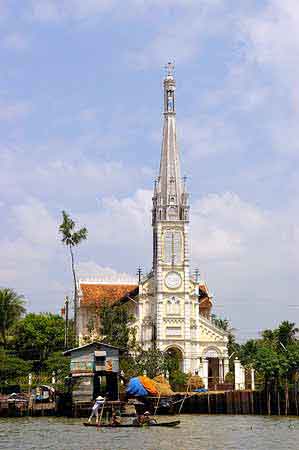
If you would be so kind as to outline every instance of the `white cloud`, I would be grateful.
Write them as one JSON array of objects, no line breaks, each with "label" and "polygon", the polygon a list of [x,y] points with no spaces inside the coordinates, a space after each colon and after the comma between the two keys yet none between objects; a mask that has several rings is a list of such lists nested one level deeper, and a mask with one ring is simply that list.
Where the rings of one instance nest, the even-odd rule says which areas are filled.
[{"label": "white cloud", "polygon": [[[209,2],[199,1],[190,1],[188,6],[182,8],[178,18],[176,17],[171,21],[166,24],[162,22],[151,40],[146,47],[128,53],[128,60],[132,65],[136,65],[141,68],[146,68],[152,65],[162,65],[169,60],[174,60],[178,65],[199,58],[200,51],[209,37],[223,33],[225,27],[228,23],[223,21],[223,6],[224,2],[222,0]],[[183,4],[180,1],[175,7]]]},{"label": "white cloud", "polygon": [[88,214],[84,214],[80,216],[82,222],[86,223],[89,230],[90,240],[98,245],[104,245],[113,248],[126,249],[124,251],[135,252],[139,249],[147,249],[151,246],[149,242],[150,236],[150,216],[152,192],[145,190],[138,190],[132,197],[118,198],[114,196],[104,198],[99,206],[99,210]]},{"label": "white cloud", "polygon": [[253,11],[250,15],[241,14],[239,22],[240,38],[244,43],[244,54],[243,67],[234,68],[240,75],[232,74],[231,83],[236,86],[239,93],[239,103],[244,103],[250,92],[254,108],[252,112],[259,113],[265,132],[274,149],[279,152],[298,155],[297,125],[299,118],[299,93],[298,89],[299,65],[299,3],[295,0],[271,0],[257,11]]},{"label": "white cloud", "polygon": [[98,278],[108,277],[117,280],[119,277],[124,278],[128,278],[128,279],[132,278],[132,275],[125,272],[119,272],[114,269],[110,267],[102,266],[93,261],[86,261],[84,262],[80,262],[77,267],[77,271],[79,278],[97,277]]},{"label": "white cloud", "polygon": [[294,222],[299,210],[298,205],[289,205],[271,213],[247,202],[242,201],[236,194],[226,193],[219,195],[211,195],[196,202],[193,209],[193,219],[191,224],[193,260],[209,280],[210,287],[217,295],[218,303],[227,302],[231,299],[240,299],[237,311],[242,312],[242,303],[247,304],[251,301],[255,304],[261,298],[278,305],[285,300],[290,301],[295,292],[298,279],[297,269],[299,262],[299,256],[297,250],[299,242],[299,227]]},{"label": "white cloud", "polygon": [[246,258],[249,240],[261,233],[267,226],[267,214],[256,207],[241,200],[236,194],[227,192],[221,195],[217,194],[212,194],[195,202],[192,208],[192,218],[193,254],[195,259],[204,261],[213,260],[238,260],[242,257]]},{"label": "white cloud", "polygon": [[27,283],[32,283],[35,278],[43,272],[43,265],[48,263],[55,250],[55,246],[57,233],[55,220],[51,216],[44,205],[36,199],[28,199],[25,203],[11,207],[7,211],[7,226],[9,227],[0,242],[0,251],[1,255],[0,268],[0,275],[1,285],[9,283],[14,283],[18,284],[21,279]]},{"label": "white cloud", "polygon": [[287,72],[291,67],[298,73],[299,28],[299,5],[297,0],[285,0],[282,2],[279,0],[271,0],[262,11],[251,17],[244,17],[241,25],[249,37],[251,45],[251,57],[256,59],[259,64],[270,63]]},{"label": "white cloud", "polygon": [[180,140],[184,149],[193,160],[200,159],[204,156],[208,156],[215,153],[222,153],[238,151],[242,145],[238,131],[234,127],[228,119],[215,116],[203,115],[199,114],[192,118],[180,120],[179,125],[179,136],[183,136]]},{"label": "white cloud", "polygon": [[20,236],[28,243],[49,249],[53,248],[53,244],[57,239],[57,224],[44,205],[38,200],[30,197],[25,204],[17,205],[11,208],[13,220],[18,234]]},{"label": "white cloud", "polygon": [[[35,196],[38,191],[40,198],[47,197],[48,201],[54,199],[58,207],[62,207],[65,203],[72,204],[81,198],[83,208],[86,201],[95,205],[99,198],[115,193],[126,192],[142,182],[140,181],[149,176],[149,170],[145,168],[133,168],[120,161],[106,161],[92,162],[81,156],[75,157],[70,161],[69,157],[63,158],[64,153],[71,147],[75,156],[75,146],[67,142],[60,142],[56,141],[41,146],[33,152],[26,147],[18,149],[3,147],[0,152],[0,190],[6,193],[7,198],[18,199],[28,196]],[[60,153],[60,157],[54,158],[56,153]],[[50,155],[50,160],[45,159]],[[26,155],[30,154],[30,158]]]}]

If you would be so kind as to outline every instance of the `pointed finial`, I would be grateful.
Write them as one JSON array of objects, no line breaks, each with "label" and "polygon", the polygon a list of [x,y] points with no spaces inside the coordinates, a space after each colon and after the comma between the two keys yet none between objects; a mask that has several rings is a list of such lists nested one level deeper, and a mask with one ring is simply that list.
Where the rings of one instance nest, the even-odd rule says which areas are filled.
[{"label": "pointed finial", "polygon": [[174,63],[173,63],[169,61],[165,66],[166,74],[167,77],[173,77],[174,73]]},{"label": "pointed finial", "polygon": [[198,283],[200,278],[200,273],[198,267],[194,272],[195,282]]}]

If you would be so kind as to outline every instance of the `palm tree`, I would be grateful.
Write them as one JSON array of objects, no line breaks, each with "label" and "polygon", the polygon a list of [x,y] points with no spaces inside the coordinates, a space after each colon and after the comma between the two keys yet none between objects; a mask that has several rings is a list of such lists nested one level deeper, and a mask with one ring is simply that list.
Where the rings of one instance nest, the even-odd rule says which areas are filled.
[{"label": "palm tree", "polygon": [[1,343],[5,349],[7,345],[8,334],[13,325],[17,322],[26,311],[24,306],[25,302],[23,295],[19,295],[12,289],[6,288],[2,288],[0,291],[0,329]]},{"label": "palm tree", "polygon": [[226,319],[224,319],[215,315],[216,314],[212,314],[211,316],[211,320],[215,326],[216,325],[219,328],[225,331],[229,331],[230,325],[229,321]]},{"label": "palm tree", "polygon": [[277,335],[278,343],[284,348],[296,341],[296,336],[299,331],[299,330],[295,325],[295,323],[287,321],[282,321],[277,330],[276,331]]},{"label": "palm tree", "polygon": [[62,211],[63,221],[59,227],[59,231],[62,236],[62,241],[70,251],[71,261],[71,267],[73,276],[74,286],[74,320],[75,336],[77,333],[77,281],[74,262],[74,256],[73,247],[78,246],[82,241],[87,239],[87,235],[88,233],[87,228],[84,227],[76,231],[75,230],[75,223],[65,211]]}]

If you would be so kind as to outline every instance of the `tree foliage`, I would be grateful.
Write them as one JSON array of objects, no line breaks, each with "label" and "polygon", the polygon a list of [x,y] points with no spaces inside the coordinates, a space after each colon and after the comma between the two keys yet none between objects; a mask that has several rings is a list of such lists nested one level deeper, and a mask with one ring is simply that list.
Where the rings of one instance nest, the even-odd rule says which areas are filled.
[{"label": "tree foliage", "polygon": [[20,319],[25,312],[25,306],[24,308],[25,301],[23,296],[18,294],[12,289],[6,288],[2,288],[0,291],[0,336],[1,340],[0,342],[5,349],[7,347],[8,337],[9,333],[18,320]]},{"label": "tree foliage", "polygon": [[5,382],[16,381],[19,377],[23,376],[27,376],[30,371],[32,370],[32,366],[31,362],[26,361],[16,356],[12,355],[8,352],[0,348],[0,379],[1,384]]},{"label": "tree foliage", "polygon": [[240,346],[239,355],[241,361],[244,366],[255,368],[259,374],[261,374],[266,382],[273,381],[276,383],[283,379],[291,379],[295,372],[299,370],[299,342],[296,336],[298,331],[293,322],[283,321],[276,329],[270,330],[264,330],[261,334],[261,339],[251,340]]},{"label": "tree foliage", "polygon": [[218,327],[219,328],[225,331],[229,331],[230,327],[230,323],[229,320],[225,319],[222,318],[214,314],[211,314],[211,319],[212,323]]},{"label": "tree foliage", "polygon": [[47,358],[51,352],[64,349],[64,321],[62,317],[58,315],[49,313],[39,313],[41,314],[30,313],[20,320],[16,326],[15,347],[20,355],[25,359],[39,359],[43,363]]},{"label": "tree foliage", "polygon": [[64,378],[69,375],[70,371],[70,358],[63,355],[61,351],[58,351],[51,353],[47,360],[45,362],[44,366],[45,372],[49,374],[50,375],[54,372],[56,376],[58,381],[63,382]]},{"label": "tree foliage", "polygon": [[[99,325],[100,329],[96,330],[106,343],[117,346],[123,349],[127,349],[134,350],[136,343],[135,334],[136,336],[136,330],[134,326],[135,318],[134,314],[131,312],[128,304],[111,306],[108,302],[103,302],[94,315],[99,315],[100,321]],[[90,326],[93,327],[97,327],[96,322]]]}]

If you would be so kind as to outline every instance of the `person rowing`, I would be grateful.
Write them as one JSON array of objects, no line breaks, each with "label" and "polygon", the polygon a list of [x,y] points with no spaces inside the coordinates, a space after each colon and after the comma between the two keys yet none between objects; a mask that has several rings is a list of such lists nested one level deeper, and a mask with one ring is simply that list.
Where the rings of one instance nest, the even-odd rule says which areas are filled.
[{"label": "person rowing", "polygon": [[96,423],[100,422],[99,421],[99,409],[104,407],[105,399],[104,397],[100,396],[98,396],[95,401],[94,405],[93,405],[91,414],[88,420],[88,423],[90,423],[94,415],[96,418]]}]

